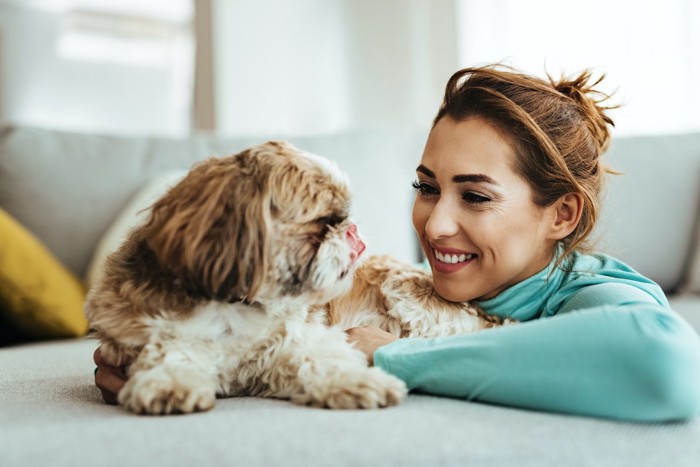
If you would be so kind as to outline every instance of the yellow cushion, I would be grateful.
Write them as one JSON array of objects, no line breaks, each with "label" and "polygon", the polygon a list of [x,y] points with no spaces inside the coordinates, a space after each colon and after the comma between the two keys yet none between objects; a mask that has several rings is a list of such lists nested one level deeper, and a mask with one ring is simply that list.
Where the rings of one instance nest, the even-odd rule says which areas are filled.
[{"label": "yellow cushion", "polygon": [[0,312],[7,321],[26,337],[39,338],[71,337],[84,335],[87,331],[88,324],[83,311],[85,289],[79,280],[68,270],[28,231],[7,213],[0,208]]}]

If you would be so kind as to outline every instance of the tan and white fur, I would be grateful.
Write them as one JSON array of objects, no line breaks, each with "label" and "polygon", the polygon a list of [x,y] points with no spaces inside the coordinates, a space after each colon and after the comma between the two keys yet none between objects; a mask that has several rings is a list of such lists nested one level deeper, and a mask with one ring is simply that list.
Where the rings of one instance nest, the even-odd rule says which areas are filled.
[{"label": "tan and white fur", "polygon": [[225,158],[211,158],[194,166],[187,176],[153,205],[147,222],[133,229],[119,249],[107,259],[103,278],[90,290],[85,308],[95,337],[100,338],[102,355],[110,365],[128,364],[128,380],[118,396],[119,403],[133,412],[153,414],[184,413],[212,409],[218,396],[250,395],[288,399],[300,404],[332,408],[371,408],[395,405],[407,394],[405,383],[375,367],[368,367],[365,355],[348,343],[344,330],[352,326],[374,325],[400,336],[425,337],[471,332],[500,324],[471,305],[446,302],[435,293],[428,273],[386,257],[359,258],[365,248],[349,218],[351,197],[346,178],[330,161],[301,151],[284,142],[269,142]]}]

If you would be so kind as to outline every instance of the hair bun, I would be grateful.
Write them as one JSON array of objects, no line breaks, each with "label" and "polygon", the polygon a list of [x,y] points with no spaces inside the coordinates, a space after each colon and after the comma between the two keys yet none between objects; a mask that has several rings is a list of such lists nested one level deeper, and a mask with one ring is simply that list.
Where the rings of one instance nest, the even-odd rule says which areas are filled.
[{"label": "hair bun", "polygon": [[589,130],[597,145],[599,155],[607,149],[611,138],[610,127],[614,127],[614,121],[607,115],[605,111],[619,107],[615,105],[609,106],[600,105],[605,101],[609,100],[611,96],[595,88],[604,80],[605,74],[601,75],[598,79],[591,83],[592,74],[590,70],[585,70],[573,79],[563,77],[557,82],[550,77],[550,81],[557,91],[575,101],[586,119]]}]

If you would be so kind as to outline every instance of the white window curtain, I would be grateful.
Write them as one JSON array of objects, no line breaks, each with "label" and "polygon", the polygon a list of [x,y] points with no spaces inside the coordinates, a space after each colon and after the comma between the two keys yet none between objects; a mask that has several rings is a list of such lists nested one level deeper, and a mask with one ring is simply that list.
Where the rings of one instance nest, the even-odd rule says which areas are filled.
[{"label": "white window curtain", "polygon": [[615,135],[678,133],[700,130],[700,94],[696,91],[700,78],[700,0],[653,0],[642,2],[631,0],[588,0],[584,2],[567,0],[457,0],[456,13],[459,42],[459,66],[502,62],[541,76],[547,72],[557,78],[562,72],[573,73],[587,67],[607,76],[604,90],[615,93],[615,102],[624,105],[611,113],[617,125]]}]

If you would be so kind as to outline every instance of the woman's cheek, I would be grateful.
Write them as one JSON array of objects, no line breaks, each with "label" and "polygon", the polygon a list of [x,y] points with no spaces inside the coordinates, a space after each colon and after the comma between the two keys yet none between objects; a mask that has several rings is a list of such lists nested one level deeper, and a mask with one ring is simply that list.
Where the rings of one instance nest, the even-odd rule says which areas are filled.
[{"label": "woman's cheek", "polygon": [[430,214],[430,209],[429,205],[419,198],[417,197],[414,202],[412,213],[412,222],[415,230],[419,237],[422,237],[427,220]]}]

